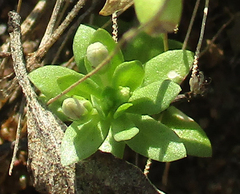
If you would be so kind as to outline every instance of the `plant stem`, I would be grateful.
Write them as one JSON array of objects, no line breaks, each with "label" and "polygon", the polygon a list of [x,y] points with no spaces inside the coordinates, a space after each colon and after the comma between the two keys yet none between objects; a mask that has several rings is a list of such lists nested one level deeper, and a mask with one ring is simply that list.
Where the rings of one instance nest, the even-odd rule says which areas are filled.
[{"label": "plant stem", "polygon": [[182,48],[182,50],[185,50],[186,49],[189,38],[193,25],[197,12],[199,6],[200,0],[197,0],[195,4],[194,10],[191,18],[190,23],[188,27],[187,34],[186,34]]},{"label": "plant stem", "polygon": [[64,0],[57,0],[56,5],[55,3],[54,9],[52,13],[51,17],[46,30],[44,35],[41,41],[39,48],[41,48],[48,40],[49,39],[50,39],[53,33],[55,26],[55,24],[57,20],[58,15],[60,11],[60,9],[62,5],[64,2]]}]

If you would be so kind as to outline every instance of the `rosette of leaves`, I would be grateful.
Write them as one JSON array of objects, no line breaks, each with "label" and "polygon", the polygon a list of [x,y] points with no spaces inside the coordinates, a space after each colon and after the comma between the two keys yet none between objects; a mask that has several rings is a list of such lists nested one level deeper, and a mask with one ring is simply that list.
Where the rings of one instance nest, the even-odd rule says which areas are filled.
[{"label": "rosette of leaves", "polygon": [[[194,55],[190,51],[176,50],[163,51],[163,41],[161,37],[153,38],[141,32],[123,51],[119,51],[102,69],[53,103],[49,107],[56,115],[64,121],[71,121],[62,141],[61,160],[62,164],[67,165],[87,158],[98,150],[109,152],[118,157],[122,158],[126,144],[136,152],[154,160],[165,162],[173,161],[191,155],[206,157],[211,155],[211,145],[205,133],[196,122],[174,107],[169,105],[174,100],[181,90],[180,84],[190,70]],[[73,45],[75,60],[81,73],[61,66],[48,65],[40,68],[30,73],[29,78],[42,93],[40,99],[45,102],[63,91],[95,68],[107,55],[113,51],[116,45],[109,33],[102,29],[96,30],[88,26],[81,25],[75,35]],[[179,48],[179,43],[172,41],[169,48]],[[128,57],[128,61],[124,61],[124,56]],[[151,41],[151,47],[142,45],[148,45]],[[96,48],[92,45],[101,46]],[[159,115],[160,120],[155,118]]]}]

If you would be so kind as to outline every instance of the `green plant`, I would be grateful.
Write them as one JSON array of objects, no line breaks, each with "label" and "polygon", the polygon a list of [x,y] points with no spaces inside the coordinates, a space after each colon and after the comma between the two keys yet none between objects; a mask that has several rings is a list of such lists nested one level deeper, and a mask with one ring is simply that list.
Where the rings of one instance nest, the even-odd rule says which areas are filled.
[{"label": "green plant", "polygon": [[[78,161],[87,158],[99,149],[103,151],[110,152],[114,155],[121,158],[126,144],[135,151],[149,158],[159,161],[168,162],[182,158],[190,155],[206,157],[211,155],[211,145],[206,135],[197,123],[176,108],[170,105],[181,90],[180,84],[189,72],[193,61],[193,52],[179,49],[181,44],[175,41],[169,42],[170,50],[164,52],[163,40],[161,36],[153,38],[141,31],[129,44],[123,51],[119,50],[108,63],[95,74],[78,85],[66,94],[48,106],[60,118],[64,121],[73,121],[66,131],[62,143],[62,164],[67,165]],[[64,67],[51,65],[40,68],[30,73],[29,78],[42,93],[41,100],[45,102],[54,97],[93,70],[115,49],[116,44],[108,32],[103,29],[96,29],[82,24],[78,29],[73,42],[74,57],[80,73]],[[141,46],[152,42],[151,47]],[[156,29],[150,25],[148,29]]]}]

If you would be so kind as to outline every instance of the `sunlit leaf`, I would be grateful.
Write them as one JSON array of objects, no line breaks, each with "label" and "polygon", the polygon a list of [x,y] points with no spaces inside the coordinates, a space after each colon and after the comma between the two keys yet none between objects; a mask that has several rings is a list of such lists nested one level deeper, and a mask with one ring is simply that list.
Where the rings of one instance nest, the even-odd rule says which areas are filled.
[{"label": "sunlit leaf", "polygon": [[95,29],[89,26],[88,26],[81,24],[78,29],[74,37],[73,44],[73,49],[74,57],[80,71],[83,72],[84,72],[84,64],[83,60],[86,55],[87,48],[92,37],[94,32],[96,31]]},{"label": "sunlit leaf", "polygon": [[141,62],[137,61],[131,61],[129,62],[125,62],[119,65],[114,72],[112,79],[113,86],[116,88],[119,86],[128,87],[133,91],[142,84],[144,73],[144,71]]},{"label": "sunlit leaf", "polygon": [[104,152],[106,152],[110,153],[119,158],[123,158],[124,153],[125,143],[123,142],[118,142],[114,140],[116,139],[114,139],[112,134],[112,130],[110,129],[107,137],[103,143],[100,147],[99,149]]},{"label": "sunlit leaf", "polygon": [[139,130],[139,133],[135,137],[130,140],[126,141],[127,145],[133,150],[138,153],[152,159],[163,162],[168,162],[180,159],[186,156],[186,150],[183,143],[182,143],[180,138],[170,129],[164,125],[158,122],[149,116],[134,115],[130,115],[129,117]]},{"label": "sunlit leaf", "polygon": [[129,102],[133,104],[127,111],[133,113],[143,114],[147,114],[150,115],[159,113],[164,110],[166,109],[179,93],[181,91],[181,87],[177,84],[169,80],[164,80],[166,81],[162,81],[154,82],[146,86],[136,89],[129,100]]},{"label": "sunlit leaf", "polygon": [[94,119],[89,122],[84,124],[80,124],[80,126],[78,122],[73,122],[67,129],[64,135],[61,146],[61,163],[64,165],[68,165],[77,162],[86,158],[90,156],[97,151],[97,150],[105,139],[107,135],[109,129],[108,126],[103,123],[99,122],[97,122]]},{"label": "sunlit leaf", "polygon": [[[44,66],[35,70],[31,72],[28,76],[33,84],[44,94],[44,99],[46,102],[50,99],[56,96],[62,92],[62,91],[58,84],[57,80],[62,77],[67,76],[72,76],[78,73],[74,71],[65,67],[53,65],[47,65],[49,66]],[[49,105],[49,108],[63,120],[67,120],[66,116],[58,109],[61,107],[62,103],[63,100],[69,96],[65,95],[64,96],[60,98],[56,101]]]},{"label": "sunlit leaf", "polygon": [[193,53],[189,51],[177,50],[171,50],[173,51],[168,51],[161,54],[155,57],[148,61],[145,65],[145,77],[143,85],[147,85],[154,82],[167,79],[174,81],[176,83],[181,83],[185,77],[186,77],[190,70],[192,66],[193,58]]},{"label": "sunlit leaf", "polygon": [[117,109],[114,114],[113,118],[115,119],[123,114],[124,114],[124,113],[127,109],[133,105],[132,103],[125,103],[123,104],[117,108]]},{"label": "sunlit leaf", "polygon": [[132,121],[124,115],[120,117],[117,117],[119,118],[113,120],[111,124],[111,127],[113,134],[114,139],[119,142],[119,141],[123,141],[131,139],[139,132],[139,130],[136,126],[135,128],[134,122],[133,124]]},{"label": "sunlit leaf", "polygon": [[163,113],[161,117],[161,122],[176,132],[176,134],[180,137],[186,148],[188,156],[189,155],[191,155],[201,157],[210,157],[212,153],[211,146],[211,144],[208,138],[205,133],[199,125],[192,119],[173,106],[171,106],[165,111]]},{"label": "sunlit leaf", "polygon": [[[79,84],[75,87],[69,92],[68,93],[69,96],[76,95],[84,97],[88,99],[90,99],[90,95],[93,95],[99,97],[101,94],[101,90],[97,84],[89,78]],[[76,73],[72,73],[74,74],[64,76],[57,79],[57,83],[58,83],[60,89],[63,91],[73,84],[78,81],[85,76],[85,75],[77,73],[76,71],[72,71]]]}]

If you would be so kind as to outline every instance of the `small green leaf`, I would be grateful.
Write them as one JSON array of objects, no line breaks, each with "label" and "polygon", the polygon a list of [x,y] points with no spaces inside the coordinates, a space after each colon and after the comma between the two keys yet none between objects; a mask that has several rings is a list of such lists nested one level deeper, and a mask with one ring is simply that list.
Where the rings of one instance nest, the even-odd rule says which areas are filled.
[{"label": "small green leaf", "polygon": [[[164,52],[164,47],[163,38],[161,35],[157,37],[153,37],[143,32],[141,32],[123,48],[123,53],[125,60],[125,61],[138,60],[142,62],[143,64],[145,63],[156,56]],[[181,49],[183,44],[174,40],[168,40],[169,50],[177,49]]]},{"label": "small green leaf", "polygon": [[124,114],[127,109],[133,105],[132,103],[125,103],[123,104],[117,108],[117,109],[114,114],[113,118],[115,119],[122,115],[123,114]]},{"label": "small green leaf", "polygon": [[92,105],[97,111],[101,119],[102,117],[102,119],[106,118],[106,115],[102,107],[102,104],[100,99],[95,97],[96,96],[91,95],[91,99]]},{"label": "small green leaf", "polygon": [[80,71],[83,72],[85,72],[81,70],[84,70],[84,65],[83,60],[86,55],[87,49],[87,48],[89,45],[91,39],[93,35],[93,34],[96,30],[93,28],[92,27],[81,24],[78,29],[74,37],[73,44],[73,51],[75,60]]},{"label": "small green leaf", "polygon": [[[32,83],[41,91],[44,96],[45,97],[41,99],[43,99],[47,102],[49,99],[54,97],[61,93],[62,91],[59,87],[57,80],[62,77],[67,76],[74,75],[77,73],[76,72],[72,70],[65,67],[60,66],[48,65],[49,66],[44,66],[37,69],[31,72],[28,76]],[[59,117],[63,120],[68,120],[66,116],[58,108],[62,106],[62,102],[66,97],[67,99],[67,95],[64,95],[64,96],[60,98],[56,101],[49,105],[50,110],[51,110]]]},{"label": "small green leaf", "polygon": [[186,148],[188,156],[189,155],[191,155],[201,157],[210,157],[212,154],[211,144],[208,138],[205,133],[197,123],[192,119],[173,106],[170,106],[167,110],[162,113],[161,122],[176,132],[176,134],[180,137]]},{"label": "small green leaf", "polygon": [[133,106],[128,109],[128,112],[142,114],[146,114],[150,115],[159,113],[164,110],[166,109],[179,93],[181,91],[181,87],[177,84],[169,80],[164,80],[166,81],[160,81],[152,83],[144,87],[139,88],[135,90],[129,100],[129,102],[133,104]]},{"label": "small green leaf", "polygon": [[110,153],[119,158],[123,158],[125,146],[125,142],[119,142],[115,141],[115,140],[112,135],[112,130],[110,129],[107,137],[103,143],[100,147],[99,149],[104,152],[106,152]]},{"label": "small green leaf", "polygon": [[[79,84],[67,93],[68,96],[72,96],[74,95],[81,96],[87,99],[90,99],[90,95],[95,95],[93,96],[99,97],[101,94],[101,90],[97,84],[90,78],[87,78],[86,80]],[[85,76],[85,75],[78,73],[77,72],[72,70],[73,71],[71,75],[69,75],[63,76],[57,79],[57,81],[59,88],[63,91],[69,87],[73,84],[78,81]]]},{"label": "small green leaf", "polygon": [[155,57],[149,61],[145,64],[145,77],[143,85],[147,85],[154,82],[162,80],[169,79],[175,82],[176,83],[181,83],[186,76],[189,72],[192,66],[193,60],[193,53],[189,51],[177,50],[171,50],[173,51],[168,51],[161,54]]},{"label": "small green leaf", "polygon": [[131,61],[129,62],[125,62],[121,64],[115,69],[112,79],[113,87],[116,88],[119,86],[128,87],[133,91],[142,84],[144,73],[144,71],[141,62],[137,61]]},{"label": "small green leaf", "polygon": [[131,120],[136,126],[140,131],[135,137],[130,140],[126,141],[126,143],[131,149],[140,154],[152,159],[163,162],[169,162],[180,159],[186,156],[186,150],[183,144],[178,136],[169,128],[153,119],[152,117],[148,116],[135,115],[131,114],[132,115],[128,115]]},{"label": "small green leaf", "polygon": [[115,107],[116,97],[116,90],[111,87],[106,87],[102,93],[102,99],[100,103],[101,103],[101,108],[107,115],[108,113],[108,112],[115,108],[114,105]]},{"label": "small green leaf", "polygon": [[61,154],[61,163],[64,165],[68,165],[79,161],[85,159],[95,153],[105,139],[108,133],[109,127],[105,124],[100,122],[95,119],[94,119],[89,122],[84,124],[80,124],[76,121],[71,124],[67,129],[65,133],[62,141]]},{"label": "small green leaf", "polygon": [[114,135],[114,139],[118,142],[127,140],[131,139],[136,135],[139,133],[139,129],[135,127],[131,127],[133,128],[126,129],[117,133]]},{"label": "small green leaf", "polygon": [[119,118],[113,120],[111,125],[112,133],[113,131],[113,136],[114,138],[117,142],[122,141],[128,140],[134,137],[139,131],[139,130],[131,121],[131,120],[124,115],[120,117],[117,117]]},{"label": "small green leaf", "polygon": [[49,66],[44,66],[37,69],[31,72],[28,76],[33,84],[49,99],[61,93],[62,91],[59,87],[57,81],[58,78],[69,75],[73,75],[77,73],[76,72],[72,70],[65,67],[52,65],[47,65]]}]

